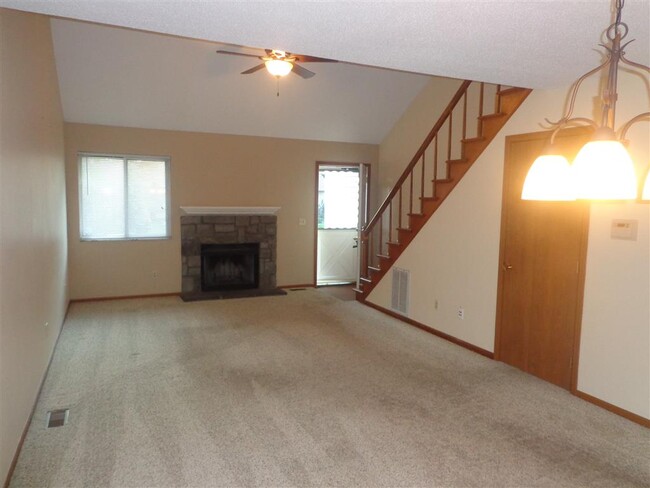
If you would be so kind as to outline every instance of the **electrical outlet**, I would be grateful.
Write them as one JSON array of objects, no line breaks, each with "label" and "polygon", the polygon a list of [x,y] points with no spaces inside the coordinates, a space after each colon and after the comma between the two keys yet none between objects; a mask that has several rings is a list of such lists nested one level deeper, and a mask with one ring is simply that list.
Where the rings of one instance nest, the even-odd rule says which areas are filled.
[{"label": "electrical outlet", "polygon": [[458,307],[457,315],[459,319],[464,320],[464,308],[460,307],[459,309]]}]

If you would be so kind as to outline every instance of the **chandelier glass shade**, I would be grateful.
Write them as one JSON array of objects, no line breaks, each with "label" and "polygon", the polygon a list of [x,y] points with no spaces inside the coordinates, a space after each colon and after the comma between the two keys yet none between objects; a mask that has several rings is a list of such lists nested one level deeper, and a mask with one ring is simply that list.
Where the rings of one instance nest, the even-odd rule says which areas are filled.
[{"label": "chandelier glass shade", "polygon": [[627,151],[621,142],[614,140],[592,140],[583,146],[574,160],[572,170],[576,198],[580,199],[617,200],[636,199],[638,190],[637,181],[633,162]]},{"label": "chandelier glass shade", "polygon": [[522,199],[527,200],[570,201],[576,200],[575,189],[573,182],[573,175],[571,166],[564,156],[557,154],[544,154],[536,159],[529,171],[528,175],[524,183],[522,194]]},{"label": "chandelier glass shade", "polygon": [[[621,46],[621,42],[628,32],[628,26],[621,22],[621,13],[625,0],[616,0],[616,20],[605,32],[610,45],[605,47],[608,53],[606,61],[601,65],[580,77],[572,87],[567,111],[561,119],[556,122],[547,121],[553,129],[550,142],[551,148],[557,133],[564,128],[571,126],[589,125],[596,129],[591,141],[584,145],[571,166],[560,154],[544,154],[537,158],[527,174],[522,193],[522,200],[563,200],[584,199],[607,200],[632,200],[637,198],[639,188],[633,162],[625,146],[626,142],[625,136],[628,129],[637,122],[650,119],[650,112],[641,113],[624,124],[618,132],[615,131],[615,108],[618,97],[617,88],[618,67],[619,62],[640,70],[650,72],[650,67],[626,60],[624,49],[632,40]],[[572,118],[573,111],[579,87],[586,78],[604,69],[608,70],[607,80],[600,98],[602,120],[598,123],[588,118],[577,117]],[[650,172],[646,179],[641,198],[650,201]]]},{"label": "chandelier glass shade", "polygon": [[645,181],[644,187],[643,187],[641,199],[650,201],[650,171],[649,171]]}]

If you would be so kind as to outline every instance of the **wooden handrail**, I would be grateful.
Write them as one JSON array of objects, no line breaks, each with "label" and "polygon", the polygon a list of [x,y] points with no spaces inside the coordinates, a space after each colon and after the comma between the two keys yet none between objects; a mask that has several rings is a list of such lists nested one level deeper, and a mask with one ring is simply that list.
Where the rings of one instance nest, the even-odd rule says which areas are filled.
[{"label": "wooden handrail", "polygon": [[409,176],[427,148],[444,124],[445,122],[472,82],[471,80],[464,80],[454,96],[449,103],[434,126],[425,139],[411,161],[395,184],[392,189],[366,226],[362,230],[362,238],[366,237],[370,231],[375,225],[400,189],[403,184]]}]

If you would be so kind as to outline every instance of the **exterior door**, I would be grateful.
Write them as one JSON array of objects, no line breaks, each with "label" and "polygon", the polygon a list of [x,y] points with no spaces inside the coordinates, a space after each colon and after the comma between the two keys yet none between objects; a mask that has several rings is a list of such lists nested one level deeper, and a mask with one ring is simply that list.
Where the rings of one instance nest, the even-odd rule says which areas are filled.
[{"label": "exterior door", "polygon": [[[589,205],[583,202],[545,202],[520,200],[525,177],[534,160],[542,151],[548,139],[548,133],[535,133],[507,137],[506,142],[503,200],[497,329],[495,349],[497,359],[566,389],[574,390],[577,367],[577,356],[582,305],[588,226]],[[587,131],[580,129],[560,132],[555,141],[570,161],[588,138]]]},{"label": "exterior door", "polygon": [[351,283],[357,282],[358,270],[358,240],[359,226],[365,222],[367,203],[367,168],[365,164],[317,163],[317,214],[316,285]]}]

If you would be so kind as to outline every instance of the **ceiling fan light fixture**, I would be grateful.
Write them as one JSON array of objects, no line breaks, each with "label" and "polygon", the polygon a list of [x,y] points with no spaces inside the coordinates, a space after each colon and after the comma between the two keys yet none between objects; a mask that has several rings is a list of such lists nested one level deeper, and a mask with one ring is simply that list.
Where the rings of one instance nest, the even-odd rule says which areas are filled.
[{"label": "ceiling fan light fixture", "polygon": [[281,59],[271,59],[265,61],[265,65],[268,72],[272,75],[278,77],[282,77],[287,75],[291,72],[293,68],[293,64],[291,62]]}]

